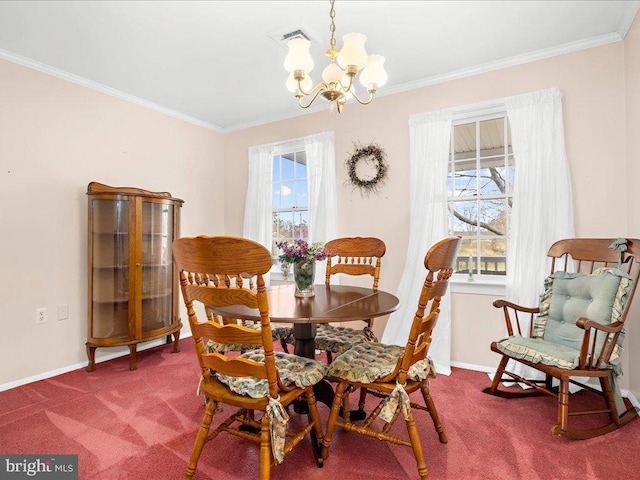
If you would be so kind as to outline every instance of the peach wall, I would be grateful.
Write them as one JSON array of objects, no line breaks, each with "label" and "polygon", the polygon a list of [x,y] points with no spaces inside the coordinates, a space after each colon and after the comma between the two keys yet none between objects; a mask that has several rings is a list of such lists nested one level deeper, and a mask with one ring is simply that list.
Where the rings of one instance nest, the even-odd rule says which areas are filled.
[{"label": "peach wall", "polygon": [[[640,45],[640,16],[637,16],[624,42],[625,50],[626,116],[626,153],[628,173],[626,177],[627,189],[629,193],[628,223],[629,236],[640,239],[640,209],[637,205],[638,183],[640,179]],[[632,312],[629,323],[629,357],[631,365],[640,365],[640,302],[638,302]],[[629,370],[629,382],[640,399],[640,368]]]},{"label": "peach wall", "polygon": [[[93,180],[115,186],[133,186],[155,191],[167,191],[184,200],[182,234],[223,233],[224,211],[220,203],[213,201],[210,192],[224,189],[223,135],[0,59],[0,177],[2,232],[0,236],[1,293],[0,312],[0,385],[78,364],[86,364],[87,258],[87,184]],[[69,304],[70,319],[58,322],[55,312],[60,304]],[[40,307],[48,308],[48,323],[35,325],[35,310]],[[98,357],[114,353],[114,349],[98,349]]]},{"label": "peach wall", "polygon": [[[184,200],[182,234],[242,234],[248,146],[290,139],[327,130],[335,130],[340,235],[370,235],[384,238],[388,248],[380,288],[395,292],[402,272],[408,239],[408,118],[413,114],[484,101],[556,86],[563,91],[567,151],[572,171],[577,235],[584,236],[640,236],[640,213],[628,203],[627,192],[634,193],[638,174],[640,114],[640,21],[636,19],[626,41],[380,98],[367,107],[349,105],[342,116],[325,111],[222,135],[0,59],[0,166],[3,235],[0,235],[2,308],[0,318],[4,333],[0,337],[0,385],[86,362],[86,186],[90,181],[168,191]],[[453,361],[492,368],[497,362],[487,345],[503,333],[500,315],[491,307],[492,296],[457,294],[453,296]],[[374,141],[386,149],[390,165],[388,181],[379,193],[364,197],[347,185],[344,163],[356,142],[366,143]],[[640,354],[630,354],[623,386],[640,393],[640,370],[628,368],[638,364]],[[70,304],[70,319],[59,323],[54,316],[58,304]],[[629,344],[640,352],[640,328],[630,324]],[[49,309],[49,323],[35,325],[35,308]],[[212,190],[218,199],[225,190],[233,192],[233,201],[213,201]],[[115,352],[111,349],[98,349],[98,357]],[[26,348],[36,345],[38,357]]]},{"label": "peach wall", "polygon": [[[339,215],[339,235],[379,236],[388,244],[380,286],[384,290],[395,291],[402,273],[408,240],[408,199],[409,115],[485,101],[556,86],[563,92],[564,117],[567,151],[572,173],[576,233],[581,236],[626,236],[626,190],[619,185],[626,172],[625,147],[625,106],[624,45],[620,42],[608,45],[376,99],[370,106],[348,105],[341,116],[325,111],[228,134],[225,138],[226,179],[237,194],[237,201],[225,205],[225,229],[228,234],[241,234],[247,173],[247,150],[249,146],[284,140],[328,130],[335,130]],[[489,351],[489,343],[503,334],[502,317],[491,305],[493,297],[483,295],[453,294],[453,313],[452,357],[454,361],[488,367],[497,366],[497,357]],[[344,164],[356,141],[364,143],[375,141],[386,149],[390,166],[388,181],[379,194],[363,197],[347,185]]]}]

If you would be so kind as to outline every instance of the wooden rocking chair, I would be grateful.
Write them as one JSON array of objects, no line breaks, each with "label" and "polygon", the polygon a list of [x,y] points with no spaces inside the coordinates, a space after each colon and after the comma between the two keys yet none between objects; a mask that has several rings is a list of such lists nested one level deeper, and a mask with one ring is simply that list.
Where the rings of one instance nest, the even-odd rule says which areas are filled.
[{"label": "wooden rocking chair", "polygon": [[[539,307],[529,308],[516,305],[505,300],[496,300],[492,305],[503,310],[509,337],[491,344],[492,351],[501,354],[502,358],[491,385],[483,392],[506,398],[528,397],[545,394],[558,398],[557,423],[551,428],[552,434],[579,439],[590,438],[610,432],[628,423],[639,415],[636,408],[626,408],[616,384],[616,378],[621,372],[619,362],[625,323],[640,274],[638,259],[640,252],[640,239],[565,239],[553,244],[547,254],[551,259],[551,275],[545,280],[545,288]],[[569,386],[570,382],[602,396],[605,408],[600,410],[569,410]],[[596,428],[576,428],[569,425],[569,415],[594,415],[608,414],[609,422]],[[545,380],[526,379],[506,369],[508,360],[514,360],[544,373]],[[533,388],[527,390],[499,389],[501,382],[521,382]],[[577,381],[576,377],[598,378],[601,390]],[[523,338],[520,315],[530,320],[528,336]],[[559,387],[553,387],[553,379],[559,380]]]}]

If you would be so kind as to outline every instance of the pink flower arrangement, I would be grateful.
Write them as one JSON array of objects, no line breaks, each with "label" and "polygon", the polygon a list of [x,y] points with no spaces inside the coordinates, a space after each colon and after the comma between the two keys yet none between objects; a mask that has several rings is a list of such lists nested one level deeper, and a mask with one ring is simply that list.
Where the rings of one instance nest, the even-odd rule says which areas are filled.
[{"label": "pink flower arrangement", "polygon": [[283,252],[279,255],[280,263],[285,264],[304,263],[313,260],[323,260],[330,255],[324,250],[324,245],[320,242],[315,242],[311,244],[301,239],[297,239],[292,242],[277,242],[276,245]]}]

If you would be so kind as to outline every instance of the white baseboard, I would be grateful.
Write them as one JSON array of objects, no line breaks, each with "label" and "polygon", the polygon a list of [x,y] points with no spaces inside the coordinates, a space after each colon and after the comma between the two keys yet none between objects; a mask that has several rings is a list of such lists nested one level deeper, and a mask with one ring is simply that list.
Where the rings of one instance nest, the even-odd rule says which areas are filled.
[{"label": "white baseboard", "polygon": [[[3,384],[0,384],[0,392],[38,381],[50,378],[76,370],[86,368],[88,362],[85,361],[77,363],[24,378]],[[120,351],[103,355],[96,359],[96,364],[111,360],[117,358],[130,355],[128,349],[125,351]],[[159,339],[139,344],[137,351],[142,351],[166,344],[165,338]],[[180,338],[190,337],[192,332],[181,332]]]},{"label": "white baseboard", "polygon": [[488,373],[494,373],[497,369],[494,367],[490,367],[479,365],[462,362],[452,361],[450,366],[468,370],[477,371]]},{"label": "white baseboard", "polygon": [[[86,368],[87,361],[78,363],[14,381],[3,384],[0,384],[0,392],[3,391],[37,381],[42,380],[83,368]],[[496,368],[462,362],[452,361],[451,366],[453,367],[488,373],[492,377]],[[121,357],[129,355],[129,351],[121,351],[102,356],[96,360],[96,363],[100,363]],[[163,338],[139,345],[138,351],[142,351],[166,344],[166,340]],[[632,405],[637,408],[640,408],[640,403],[633,393],[625,389],[621,389],[622,396],[628,398]],[[191,337],[191,332],[181,332],[180,338]]]},{"label": "white baseboard", "polygon": [[621,388],[621,392],[622,396],[627,398],[633,406],[640,409],[640,403],[634,395],[633,393],[628,390],[622,389]]}]

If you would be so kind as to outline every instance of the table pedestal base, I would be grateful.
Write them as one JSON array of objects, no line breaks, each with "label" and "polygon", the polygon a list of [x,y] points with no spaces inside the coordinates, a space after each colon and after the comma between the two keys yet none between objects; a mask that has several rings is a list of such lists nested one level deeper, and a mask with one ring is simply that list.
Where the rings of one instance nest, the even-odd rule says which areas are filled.
[{"label": "table pedestal base", "polygon": [[[317,328],[317,324],[294,324],[293,327],[294,336],[296,340],[294,353],[299,356],[309,358],[315,358],[315,344],[314,340]],[[314,394],[317,402],[325,404],[328,408],[332,407],[333,401],[335,394],[332,386],[328,381],[322,380],[314,386]],[[366,411],[358,409],[350,411],[350,417],[352,421],[364,420],[366,417]],[[293,403],[295,412],[299,414],[306,414],[308,411],[306,403],[297,401]]]}]

